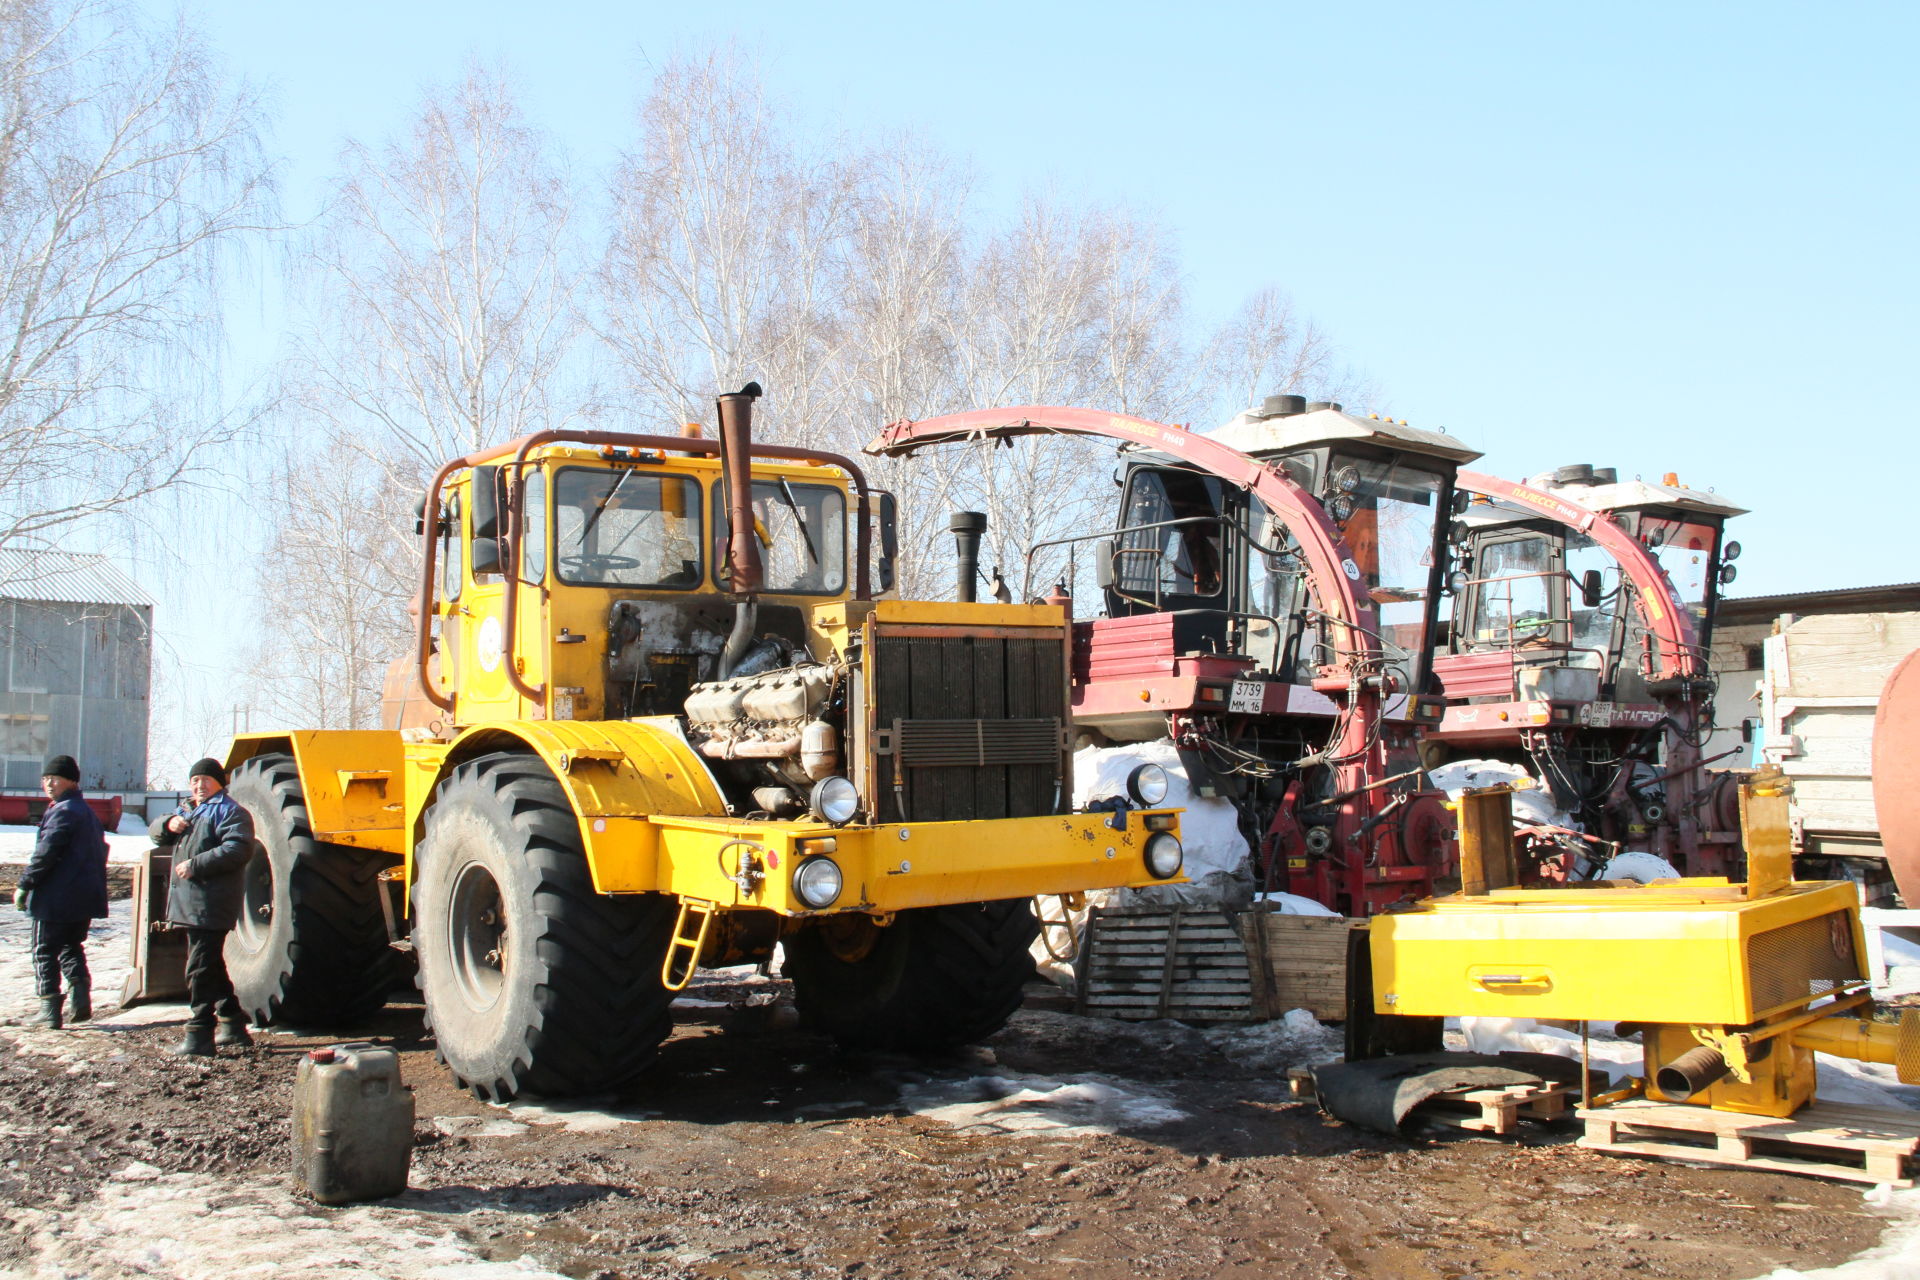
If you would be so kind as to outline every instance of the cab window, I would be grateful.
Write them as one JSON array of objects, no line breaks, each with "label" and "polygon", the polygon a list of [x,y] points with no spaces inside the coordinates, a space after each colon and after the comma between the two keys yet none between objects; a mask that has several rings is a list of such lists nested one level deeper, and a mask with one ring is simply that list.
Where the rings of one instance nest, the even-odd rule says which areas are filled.
[{"label": "cab window", "polygon": [[1488,543],[1478,550],[1475,576],[1479,579],[1470,630],[1471,643],[1478,648],[1507,646],[1551,640],[1550,569],[1548,540],[1542,536]]},{"label": "cab window", "polygon": [[680,589],[695,589],[702,579],[700,487],[686,476],[653,474],[637,468],[614,469],[569,467],[559,469],[553,483],[553,563],[559,579],[571,584]]},{"label": "cab window", "polygon": [[543,471],[533,471],[525,480],[522,492],[521,561],[521,578],[528,582],[539,582],[544,576],[546,565],[546,477]]},{"label": "cab window", "polygon": [[[1116,585],[1121,594],[1156,605],[1166,596],[1213,597],[1223,592],[1225,565],[1223,527],[1221,521],[1223,489],[1219,478],[1186,471],[1139,469],[1130,476],[1125,515],[1127,530],[1115,552]],[[1190,522],[1166,525],[1170,521]]]},{"label": "cab window", "polygon": [[[845,496],[836,486],[757,478],[750,487],[755,536],[758,540],[765,574],[763,590],[773,594],[836,595],[846,590],[846,547],[848,523]],[[729,533],[729,515],[722,485],[716,481],[711,490],[715,510],[713,560],[716,584],[722,587]]]}]

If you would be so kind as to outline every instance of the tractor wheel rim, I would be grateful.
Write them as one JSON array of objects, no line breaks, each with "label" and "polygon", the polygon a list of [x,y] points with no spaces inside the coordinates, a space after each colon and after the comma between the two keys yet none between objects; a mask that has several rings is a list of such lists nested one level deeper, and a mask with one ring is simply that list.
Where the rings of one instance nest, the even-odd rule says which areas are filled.
[{"label": "tractor wheel rim", "polygon": [[243,870],[243,890],[241,907],[235,929],[242,947],[249,953],[257,953],[267,945],[272,931],[275,886],[271,858],[262,844],[256,851]]},{"label": "tractor wheel rim", "polygon": [[505,985],[506,949],[506,928],[501,896],[496,880],[486,867],[476,862],[467,864],[457,872],[450,897],[448,917],[448,951],[455,985],[464,1003],[477,1012],[492,1008]]}]

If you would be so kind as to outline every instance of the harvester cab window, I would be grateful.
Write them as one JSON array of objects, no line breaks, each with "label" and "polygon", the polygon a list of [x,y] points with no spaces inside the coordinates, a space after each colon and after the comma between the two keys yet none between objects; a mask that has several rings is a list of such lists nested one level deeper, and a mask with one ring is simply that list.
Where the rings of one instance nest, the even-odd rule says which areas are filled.
[{"label": "harvester cab window", "polygon": [[1551,556],[1548,540],[1542,535],[1485,543],[1477,550],[1476,589],[1470,632],[1474,649],[1497,649],[1552,640],[1550,585]]},{"label": "harvester cab window", "polygon": [[1712,590],[1714,586],[1716,527],[1675,518],[1667,519],[1649,515],[1642,517],[1638,531],[1669,578],[1682,603],[1691,614],[1700,643],[1707,643]]},{"label": "harvester cab window", "polygon": [[1296,540],[1286,526],[1260,500],[1249,498],[1249,527],[1253,540],[1261,546],[1295,553],[1290,555],[1272,555],[1250,548],[1246,653],[1267,670],[1284,679],[1311,680],[1313,665],[1326,656],[1318,652],[1319,622],[1303,613],[1310,603],[1307,576]]},{"label": "harvester cab window", "polygon": [[617,469],[565,467],[558,471],[553,482],[554,562],[560,580],[573,584],[691,590],[702,581],[700,487],[688,477],[651,473],[635,467]]},{"label": "harvester cab window", "polygon": [[[774,594],[837,595],[846,589],[847,512],[845,494],[835,486],[756,478],[752,485],[754,535],[759,539],[765,575],[764,591]],[[715,508],[714,566],[717,574],[724,564],[729,529],[725,493],[717,482],[712,488]]]},{"label": "harvester cab window", "polygon": [[[1568,577],[1570,665],[1603,669],[1609,666],[1614,643],[1615,624],[1622,599],[1619,567],[1613,556],[1586,534],[1574,529],[1566,532],[1565,567]],[[1589,571],[1598,571],[1604,591],[1597,606],[1587,606],[1582,599],[1581,585]]]},{"label": "harvester cab window", "polygon": [[1342,489],[1352,503],[1351,515],[1338,523],[1361,572],[1363,585],[1380,611],[1380,635],[1402,655],[1418,655],[1425,645],[1442,477],[1389,460],[1334,458],[1328,475],[1338,481],[1349,469],[1358,475],[1350,490]]},{"label": "harvester cab window", "polygon": [[545,575],[547,530],[546,511],[546,477],[543,471],[533,471],[524,481],[521,500],[521,578],[528,582],[540,582]]},{"label": "harvester cab window", "polygon": [[[1139,468],[1129,476],[1125,513],[1126,532],[1114,554],[1117,591],[1139,603],[1158,605],[1169,597],[1193,599],[1219,597],[1224,587],[1223,486],[1220,478],[1183,470]],[[1171,521],[1191,521],[1169,526]]]}]

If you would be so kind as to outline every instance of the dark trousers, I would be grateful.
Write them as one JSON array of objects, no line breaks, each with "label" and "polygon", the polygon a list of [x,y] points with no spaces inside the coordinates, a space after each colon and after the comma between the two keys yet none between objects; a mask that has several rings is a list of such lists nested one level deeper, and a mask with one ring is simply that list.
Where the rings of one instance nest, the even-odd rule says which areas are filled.
[{"label": "dark trousers", "polygon": [[245,1019],[227,971],[223,950],[228,930],[186,928],[184,932],[187,939],[185,974],[191,1011],[187,1026],[212,1029],[216,1021],[242,1023]]},{"label": "dark trousers", "polygon": [[58,999],[61,994],[61,976],[65,977],[68,990],[91,990],[91,982],[84,949],[91,921],[46,921],[35,919],[32,926],[31,951],[38,996],[43,999]]}]

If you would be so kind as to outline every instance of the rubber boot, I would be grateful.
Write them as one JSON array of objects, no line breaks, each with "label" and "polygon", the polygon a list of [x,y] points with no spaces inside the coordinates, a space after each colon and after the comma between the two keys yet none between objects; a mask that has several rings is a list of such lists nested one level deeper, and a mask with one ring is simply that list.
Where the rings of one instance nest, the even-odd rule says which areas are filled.
[{"label": "rubber boot", "polygon": [[63,1025],[61,998],[57,996],[45,997],[40,1000],[40,1012],[26,1020],[24,1025],[32,1028],[62,1029]]},{"label": "rubber boot", "polygon": [[187,1056],[214,1056],[215,1052],[214,1032],[212,1028],[189,1025],[181,1042],[173,1051],[176,1055]]},{"label": "rubber boot", "polygon": [[213,1043],[218,1047],[250,1047],[253,1043],[245,1021],[220,1021]]},{"label": "rubber boot", "polygon": [[89,988],[74,988],[69,993],[65,1016],[68,1023],[75,1024],[91,1021],[92,1013]]}]

